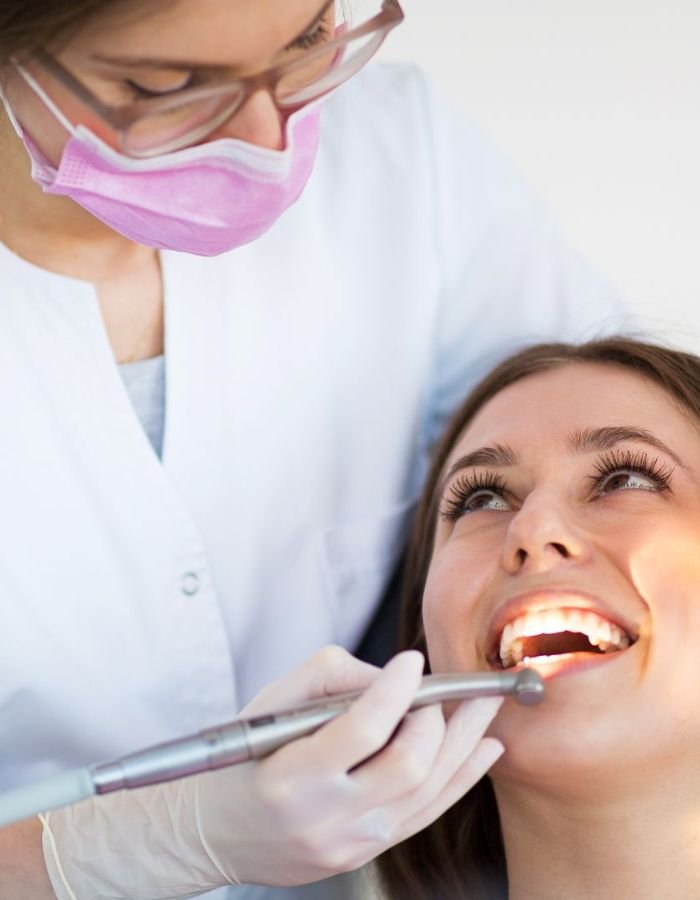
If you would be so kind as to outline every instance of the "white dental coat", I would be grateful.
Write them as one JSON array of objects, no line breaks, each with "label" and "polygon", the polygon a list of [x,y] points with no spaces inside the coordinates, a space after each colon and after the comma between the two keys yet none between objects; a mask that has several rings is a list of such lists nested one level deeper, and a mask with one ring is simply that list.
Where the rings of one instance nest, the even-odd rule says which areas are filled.
[{"label": "white dental coat", "polygon": [[[359,76],[326,102],[318,163],[303,197],[260,241],[215,259],[163,253],[166,309],[167,407],[162,465],[154,453],[129,402],[111,353],[93,286],[37,269],[0,246],[0,618],[0,790],[228,720],[262,686],[288,671],[325,643],[357,645],[398,554],[424,469],[426,450],[447,415],[489,363],[528,339],[585,338],[622,323],[612,295],[560,241],[546,213],[475,131],[442,102],[413,67],[376,66]],[[281,896],[285,893],[241,887],[230,896]]]}]

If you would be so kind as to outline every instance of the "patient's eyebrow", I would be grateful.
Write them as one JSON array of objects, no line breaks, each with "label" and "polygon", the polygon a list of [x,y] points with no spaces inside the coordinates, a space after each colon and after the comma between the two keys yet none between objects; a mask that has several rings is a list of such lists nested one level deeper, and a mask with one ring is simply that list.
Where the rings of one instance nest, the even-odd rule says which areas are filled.
[{"label": "patient's eyebrow", "polygon": [[459,458],[450,468],[442,482],[440,492],[442,493],[447,483],[458,471],[468,468],[481,466],[506,467],[517,465],[519,459],[514,450],[507,446],[498,444],[492,447],[488,446],[479,448]]},{"label": "patient's eyebrow", "polygon": [[[577,429],[572,432],[567,441],[569,451],[574,454],[579,454],[596,451],[600,452],[609,450],[621,443],[632,441],[643,443],[665,453],[681,467],[688,468],[673,450],[651,432],[646,429],[635,426],[606,426],[608,427]],[[472,467],[486,466],[502,468],[514,466],[519,463],[518,454],[507,445],[498,445],[482,447],[468,453],[455,461],[440,484],[440,494],[442,494],[448,483],[457,472]]]},{"label": "patient's eyebrow", "polygon": [[603,451],[611,449],[619,443],[630,441],[634,441],[646,444],[667,454],[679,465],[685,468],[683,462],[672,450],[650,431],[636,426],[610,426],[593,429],[576,429],[570,436],[567,443],[570,451],[575,454],[597,451]]}]

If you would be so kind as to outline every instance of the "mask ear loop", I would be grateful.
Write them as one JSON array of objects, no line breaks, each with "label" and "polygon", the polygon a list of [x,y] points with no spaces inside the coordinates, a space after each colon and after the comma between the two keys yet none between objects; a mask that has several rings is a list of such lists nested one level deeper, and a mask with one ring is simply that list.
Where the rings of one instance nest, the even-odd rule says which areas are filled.
[{"label": "mask ear loop", "polygon": [[0,99],[10,122],[19,139],[23,139],[24,135],[22,127],[16,117],[5,92],[1,84],[0,85]]},{"label": "mask ear loop", "polygon": [[[0,85],[0,98],[6,111],[13,128],[28,154],[31,162],[32,178],[43,188],[52,183],[57,174],[57,170],[44,155],[18,120],[2,87]],[[20,75],[32,91],[37,95],[71,136],[75,132],[74,127],[31,75],[16,60],[10,60]]]},{"label": "mask ear loop", "polygon": [[13,59],[12,63],[23,79],[30,88],[41,100],[50,112],[51,112],[70,135],[74,135],[76,130],[74,126],[51,98],[36,80],[20,63]]}]

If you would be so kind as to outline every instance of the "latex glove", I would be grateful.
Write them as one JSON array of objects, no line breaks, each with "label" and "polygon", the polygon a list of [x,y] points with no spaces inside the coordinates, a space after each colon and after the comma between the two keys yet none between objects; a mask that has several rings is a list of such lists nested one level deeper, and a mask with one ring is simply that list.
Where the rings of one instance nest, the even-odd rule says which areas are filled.
[{"label": "latex glove", "polygon": [[393,845],[427,826],[477,782],[503,752],[500,742],[482,736],[502,702],[499,697],[463,702],[446,724],[439,706],[410,712],[398,728],[420,683],[424,659],[416,652],[400,654],[381,671],[357,660],[339,648],[326,648],[293,674],[267,688],[241,713],[249,717],[326,695],[367,687],[365,693],[342,715],[311,736],[290,743],[265,760],[136,791],[104,796],[50,815],[43,839],[47,866],[58,900],[160,900],[189,897],[225,884],[293,885],[307,883],[360,866]]}]

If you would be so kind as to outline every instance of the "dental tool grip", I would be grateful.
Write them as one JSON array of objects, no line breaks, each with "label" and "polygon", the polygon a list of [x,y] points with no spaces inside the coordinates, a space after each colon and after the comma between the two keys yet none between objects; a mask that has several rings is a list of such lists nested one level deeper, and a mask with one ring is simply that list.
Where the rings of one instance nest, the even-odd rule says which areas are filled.
[{"label": "dental tool grip", "polygon": [[251,759],[244,720],[235,720],[229,723],[208,729],[187,737],[179,738],[126,755],[112,761],[92,766],[90,770],[97,795],[123,789],[131,789],[174,780],[203,772],[241,763]]},{"label": "dental tool grip", "polygon": [[[363,692],[357,691],[307,702],[297,707],[247,719],[237,720],[130,754],[115,760],[72,772],[62,773],[42,781],[0,795],[0,828],[48,810],[70,805],[93,795],[156,784],[265,757],[289,742],[311,734],[346,710]],[[518,672],[463,673],[426,676],[411,705],[411,710],[432,704],[486,696],[512,695],[522,705],[534,705],[544,698],[544,685],[541,677],[535,670],[523,669]]]},{"label": "dental tool grip", "polygon": [[[246,719],[242,719],[201,731],[197,734],[165,743],[90,768],[96,793],[100,794],[164,782],[249,761],[262,759],[289,742],[309,735],[345,711],[364,692],[355,691],[307,702],[296,707]],[[544,697],[544,687],[541,677],[533,670],[524,669],[517,673],[463,673],[426,676],[411,705],[411,710],[442,702],[488,696],[512,695],[522,705],[534,705]]]}]

